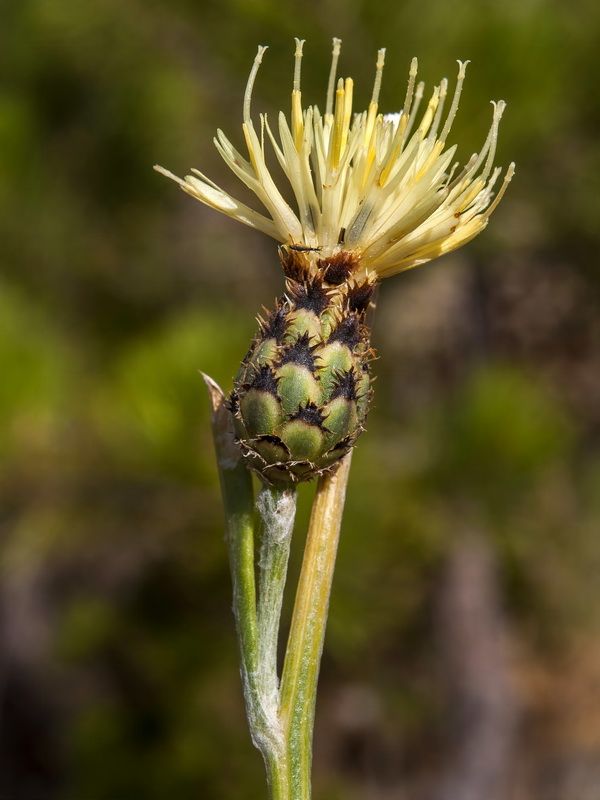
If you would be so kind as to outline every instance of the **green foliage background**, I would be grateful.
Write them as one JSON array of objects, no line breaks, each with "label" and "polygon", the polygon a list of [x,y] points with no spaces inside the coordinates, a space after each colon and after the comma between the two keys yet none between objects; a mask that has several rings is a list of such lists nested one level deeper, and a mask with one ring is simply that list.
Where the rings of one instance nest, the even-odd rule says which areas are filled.
[{"label": "green foliage background", "polygon": [[[343,38],[341,72],[355,77],[359,108],[369,99],[377,47],[388,47],[381,106],[394,111],[404,96],[409,60],[417,54],[427,86],[456,71],[455,58],[472,59],[455,129],[463,161],[482,144],[491,119],[490,98],[507,100],[497,162],[517,161],[517,176],[485,233],[462,251],[383,285],[374,336],[378,351],[376,401],[355,457],[327,639],[317,734],[317,798],[372,797],[339,748],[335,708],[344,687],[365,686],[381,705],[377,723],[383,753],[410,778],[435,770],[432,746],[440,740],[444,711],[431,609],[443,563],[466,528],[483,539],[495,555],[514,652],[514,681],[523,713],[525,737],[518,764],[522,797],[545,798],[531,789],[545,765],[579,753],[600,767],[599,563],[600,559],[600,273],[599,7],[590,1],[391,1],[174,0],[3,0],[0,11],[0,486],[3,725],[1,796],[9,800],[263,797],[261,765],[245,731],[231,614],[226,552],[201,369],[229,389],[263,303],[269,306],[282,284],[273,243],[194,202],[150,169],[156,162],[182,175],[193,165],[233,191],[235,185],[211,144],[217,126],[240,143],[241,106],[246,77],[258,44],[270,45],[254,91],[254,108],[274,112],[289,105],[294,35],[306,39],[302,89],[307,102],[323,102],[332,35]],[[312,489],[304,488],[300,522],[306,519]]]}]

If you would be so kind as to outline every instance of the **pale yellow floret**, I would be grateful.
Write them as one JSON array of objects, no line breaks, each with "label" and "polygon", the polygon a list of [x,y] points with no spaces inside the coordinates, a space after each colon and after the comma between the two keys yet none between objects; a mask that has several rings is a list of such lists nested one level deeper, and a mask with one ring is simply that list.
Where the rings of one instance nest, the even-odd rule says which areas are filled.
[{"label": "pale yellow floret", "polygon": [[296,149],[301,150],[304,132],[303,115],[301,100],[301,90],[300,86],[301,70],[301,64],[303,52],[303,47],[305,40],[296,39],[295,65],[292,95],[292,127]]},{"label": "pale yellow floret", "polygon": [[450,131],[457,112],[463,85],[466,74],[467,65],[471,62],[467,61],[463,62],[459,60],[457,63],[459,64],[459,70],[457,78],[457,82],[450,110],[444,126],[440,136],[440,141],[445,142]]},{"label": "pale yellow floret", "polygon": [[[454,159],[457,146],[445,147],[457,112],[468,62],[460,62],[456,84],[445,120],[444,109],[449,84],[445,78],[435,87],[418,124],[417,119],[425,85],[417,80],[418,65],[416,57],[411,62],[403,108],[398,114],[379,114],[379,100],[386,50],[378,51],[372,98],[366,111],[353,113],[353,80],[336,77],[342,41],[334,39],[324,116],[316,106],[302,107],[301,74],[304,40],[296,39],[290,123],[281,111],[276,136],[265,115],[260,115],[260,137],[250,116],[253,87],[266,47],[259,47],[247,82],[243,104],[243,131],[249,158],[240,154],[220,130],[214,144],[229,168],[258,198],[268,213],[264,215],[235,200],[197,170],[183,180],[157,166],[158,171],[177,182],[183,190],[211,207],[269,235],[280,242],[318,248],[321,258],[343,249],[352,250],[359,256],[357,278],[373,272],[382,277],[414,267],[461,246],[482,231],[515,172],[511,163],[495,198],[492,190],[502,171],[494,166],[499,124],[506,104],[502,100],[494,104],[492,123],[482,148],[460,169]],[[292,190],[296,211],[286,202],[267,165],[265,142],[269,142]]]},{"label": "pale yellow floret", "polygon": [[333,111],[334,94],[336,82],[337,69],[341,47],[341,41],[338,37],[333,39],[332,61],[330,71],[328,84],[325,117],[330,119]]}]

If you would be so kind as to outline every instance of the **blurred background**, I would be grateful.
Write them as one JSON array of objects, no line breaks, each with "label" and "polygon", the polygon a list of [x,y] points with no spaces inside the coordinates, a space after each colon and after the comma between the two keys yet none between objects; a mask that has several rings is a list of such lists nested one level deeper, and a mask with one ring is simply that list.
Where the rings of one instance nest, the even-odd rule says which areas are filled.
[{"label": "blurred background", "polygon": [[[598,800],[600,796],[600,205],[599,5],[545,0],[376,0],[146,0],[3,0],[0,6],[0,792],[1,800],[211,800],[252,800],[266,796],[261,759],[250,743],[243,712],[219,492],[208,425],[208,406],[199,368],[228,389],[255,328],[254,316],[282,290],[274,242],[196,203],[151,169],[156,162],[182,176],[194,165],[231,191],[238,190],[211,143],[218,126],[241,147],[241,108],[245,82],[258,44],[270,45],[254,90],[254,111],[288,109],[295,36],[306,38],[302,98],[323,105],[333,35],[344,39],[339,73],[355,77],[358,108],[369,101],[377,47],[388,47],[381,108],[392,112],[402,104],[411,57],[417,55],[428,90],[444,75],[454,80],[457,58],[472,59],[454,132],[462,161],[481,146],[491,121],[490,99],[506,99],[497,163],[517,162],[517,175],[485,233],[458,253],[384,283],[375,324],[377,394],[365,434],[356,450],[332,602],[317,713],[315,800]],[[313,487],[304,487],[291,574],[296,575]]]}]

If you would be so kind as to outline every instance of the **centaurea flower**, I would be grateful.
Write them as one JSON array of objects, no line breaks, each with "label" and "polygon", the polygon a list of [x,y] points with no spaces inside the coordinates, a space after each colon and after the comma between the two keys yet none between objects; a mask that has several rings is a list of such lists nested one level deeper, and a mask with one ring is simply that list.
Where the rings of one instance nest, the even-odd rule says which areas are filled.
[{"label": "centaurea flower", "polygon": [[[333,54],[324,115],[315,104],[303,110],[301,96],[301,66],[304,41],[297,39],[290,120],[280,111],[277,138],[265,114],[261,114],[258,132],[251,117],[251,99],[255,79],[266,48],[259,47],[245,90],[242,127],[249,157],[245,159],[220,129],[214,141],[219,153],[236,176],[258,197],[267,213],[261,213],[234,199],[198,170],[183,180],[160,167],[155,168],[180,184],[182,189],[211,207],[265,233],[285,245],[315,249],[323,259],[344,250],[356,253],[355,272],[361,276],[372,270],[380,278],[417,266],[465,244],[483,229],[515,172],[511,163],[495,198],[493,190],[502,172],[493,166],[499,125],[505,106],[504,101],[494,102],[491,128],[479,153],[475,153],[460,170],[454,159],[457,146],[446,146],[457,111],[468,62],[459,62],[458,77],[447,116],[443,114],[448,92],[448,81],[444,78],[434,90],[417,125],[425,84],[417,83],[417,58],[412,59],[404,105],[398,113],[379,114],[379,97],[386,50],[379,50],[371,102],[365,111],[352,113],[353,79],[336,79],[341,40],[333,39]],[[276,184],[266,162],[266,150],[270,143],[295,197],[296,210],[291,208]]]},{"label": "centaurea flower", "polygon": [[[303,481],[336,468],[363,430],[371,394],[370,362],[373,357],[367,313],[378,279],[412,268],[465,244],[485,227],[515,171],[511,163],[496,196],[493,191],[502,171],[494,166],[499,123],[506,103],[495,102],[491,126],[482,148],[461,169],[455,161],[456,146],[446,146],[459,103],[468,62],[460,62],[456,85],[445,116],[449,81],[442,79],[419,118],[424,85],[417,82],[417,59],[412,60],[403,108],[396,114],[378,113],[385,52],[379,49],[371,101],[366,111],[352,113],[353,81],[336,77],[341,41],[335,38],[324,115],[316,105],[302,108],[301,77],[303,41],[297,39],[290,119],[280,112],[277,136],[264,113],[256,130],[251,113],[252,90],[266,47],[259,47],[245,90],[242,127],[249,158],[244,157],[219,129],[214,143],[229,168],[262,202],[264,214],[234,199],[198,170],[182,180],[159,166],[155,169],[178,182],[182,189],[207,205],[280,241],[280,257],[286,278],[286,292],[267,320],[259,319],[260,328],[238,372],[230,402],[238,442],[249,466],[270,483]],[[268,168],[266,150],[271,147],[293,193],[295,209],[288,204]]]}]

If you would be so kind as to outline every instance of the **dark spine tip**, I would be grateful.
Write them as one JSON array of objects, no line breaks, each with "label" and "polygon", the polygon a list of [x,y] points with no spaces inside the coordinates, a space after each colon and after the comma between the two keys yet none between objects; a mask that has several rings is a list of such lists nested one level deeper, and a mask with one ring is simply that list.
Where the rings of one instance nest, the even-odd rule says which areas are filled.
[{"label": "dark spine tip", "polygon": [[249,441],[253,443],[267,443],[279,447],[289,456],[292,456],[288,447],[279,436],[272,434],[262,434]]},{"label": "dark spine tip", "polygon": [[281,245],[278,251],[283,270],[286,277],[300,282],[309,279],[311,275],[310,267],[303,252]]},{"label": "dark spine tip", "polygon": [[340,251],[339,253],[327,258],[317,260],[317,265],[321,271],[321,275],[326,282],[332,285],[339,285],[345,282],[355,270],[359,262],[359,257],[354,253],[347,251]]},{"label": "dark spine tip", "polygon": [[250,388],[262,391],[265,391],[273,395],[277,396],[277,390],[278,380],[270,366],[265,365],[260,368],[258,374],[250,384]]},{"label": "dark spine tip", "polygon": [[328,339],[328,343],[338,341],[348,347],[351,351],[360,343],[362,336],[361,324],[356,314],[352,314],[344,317],[333,331]]},{"label": "dark spine tip", "polygon": [[367,280],[360,284],[356,284],[348,289],[345,302],[346,306],[350,312],[354,312],[362,315],[367,311],[377,284],[378,283]]},{"label": "dark spine tip", "polygon": [[350,401],[355,401],[358,399],[357,390],[357,379],[353,370],[349,370],[336,376],[335,382],[331,396],[331,400],[342,397]]},{"label": "dark spine tip", "polygon": [[226,406],[229,411],[235,416],[239,416],[239,396],[236,390],[233,390],[230,394],[226,402]]},{"label": "dark spine tip", "polygon": [[353,446],[356,437],[352,435],[349,435],[333,446],[329,452],[332,453],[347,451]]},{"label": "dark spine tip", "polygon": [[320,279],[305,280],[301,283],[294,281],[289,281],[288,288],[288,296],[295,309],[306,309],[312,311],[319,317],[330,304],[329,292]]},{"label": "dark spine tip", "polygon": [[310,401],[305,406],[301,406],[296,413],[290,417],[290,421],[301,421],[316,426],[325,431],[328,430],[323,426],[324,417],[320,408]]},{"label": "dark spine tip", "polygon": [[264,339],[274,338],[278,344],[281,344],[285,335],[287,328],[287,320],[286,322],[287,309],[284,304],[279,304],[270,315],[267,321],[259,321],[261,333]]},{"label": "dark spine tip", "polygon": [[313,348],[310,344],[310,338],[308,332],[304,332],[295,343],[291,345],[283,351],[278,367],[288,363],[293,363],[308,368],[311,372],[315,373],[315,357],[313,354]]}]

